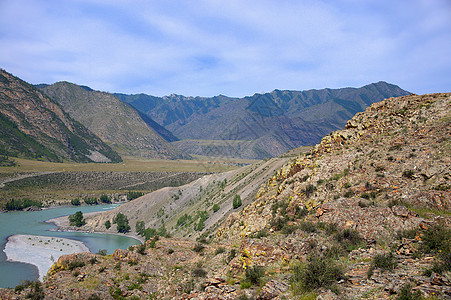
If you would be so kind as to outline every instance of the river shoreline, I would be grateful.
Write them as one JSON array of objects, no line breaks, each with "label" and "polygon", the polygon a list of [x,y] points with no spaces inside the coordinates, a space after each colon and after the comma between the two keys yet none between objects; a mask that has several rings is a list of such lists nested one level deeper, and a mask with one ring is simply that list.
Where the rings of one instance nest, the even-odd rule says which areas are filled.
[{"label": "river shoreline", "polygon": [[56,262],[61,255],[83,252],[89,252],[89,248],[82,242],[66,238],[32,235],[18,235],[9,236],[3,251],[7,257],[7,261],[27,263],[38,267],[39,279],[41,282],[54,262]]},{"label": "river shoreline", "polygon": [[[127,234],[108,232],[101,231],[87,230],[82,228],[78,228],[70,225],[68,218],[68,216],[63,216],[54,218],[44,221],[47,223],[53,223],[57,227],[51,231],[74,232],[94,233],[111,235],[124,236],[129,237],[139,241],[139,242],[144,243],[145,239],[142,237],[135,234]],[[102,211],[86,213],[85,212],[84,217],[89,217],[97,215],[103,213]]]},{"label": "river shoreline", "polygon": [[[57,237],[49,235],[48,237],[44,232],[37,234],[16,234],[12,230],[12,234],[6,237],[6,243],[2,249],[6,257],[6,261],[23,263],[35,266],[38,271],[38,277],[41,282],[54,262],[56,262],[61,255],[84,252],[91,252],[98,251],[89,249],[88,245],[80,241],[70,238]],[[140,243],[144,242],[144,239],[135,235],[126,235],[118,233],[100,232],[89,230],[83,230],[69,225],[68,214],[60,217],[50,218],[41,222],[54,224],[57,228],[47,229],[51,231],[92,233],[105,234],[132,238]],[[99,211],[95,212],[88,212],[84,214],[87,217],[103,213],[105,211]],[[60,208],[60,206],[42,209],[50,211],[53,208]],[[109,251],[115,251],[110,249]]]}]

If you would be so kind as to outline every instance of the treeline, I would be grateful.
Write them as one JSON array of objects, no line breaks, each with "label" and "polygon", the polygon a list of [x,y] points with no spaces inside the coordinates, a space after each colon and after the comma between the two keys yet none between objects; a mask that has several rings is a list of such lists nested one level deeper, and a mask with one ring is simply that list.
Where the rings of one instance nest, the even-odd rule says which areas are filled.
[{"label": "treeline", "polygon": [[4,209],[8,211],[18,210],[22,210],[31,207],[35,207],[42,208],[42,202],[35,200],[28,199],[24,198],[26,199],[12,199],[7,202],[4,206]]},{"label": "treeline", "polygon": [[[87,205],[109,204],[111,204],[113,199],[114,198],[105,194],[101,194],[100,198],[95,197],[91,197],[85,196],[81,201],[79,198],[73,199],[71,200],[71,204],[75,206],[78,206],[82,204],[82,201]],[[126,193],[126,199],[129,201],[133,200],[140,197],[144,195],[144,193],[142,192],[130,191]]]}]

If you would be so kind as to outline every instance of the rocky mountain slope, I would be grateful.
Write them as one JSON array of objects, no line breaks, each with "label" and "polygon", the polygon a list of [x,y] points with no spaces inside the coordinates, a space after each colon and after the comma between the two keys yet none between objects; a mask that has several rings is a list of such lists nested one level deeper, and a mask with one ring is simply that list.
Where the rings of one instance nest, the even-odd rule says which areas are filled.
[{"label": "rocky mountain slope", "polygon": [[111,94],[92,90],[89,88],[66,82],[59,82],[54,84],[41,86],[42,91],[59,103],[70,116],[84,125],[88,128],[114,149],[124,155],[151,158],[176,159],[189,157],[173,147],[154,130],[148,124],[152,124],[160,130],[164,134],[170,137],[170,133],[154,124],[150,117],[146,116],[147,124],[143,119],[138,112]]},{"label": "rocky mountain slope", "polygon": [[118,154],[82,125],[69,117],[58,104],[34,87],[1,69],[0,72],[0,154],[53,161],[67,160],[81,162],[117,162],[122,160]]},{"label": "rocky mountain slope", "polygon": [[[170,299],[448,299],[451,295],[451,193],[450,187],[451,165],[451,93],[418,96],[412,95],[388,99],[374,104],[348,121],[346,129],[329,134],[310,152],[291,158],[262,185],[255,196],[244,197],[247,202],[230,214],[218,228],[214,227],[194,242],[196,227],[187,226],[186,239],[152,237],[144,245],[116,251],[112,256],[81,254],[61,257],[47,276],[42,286],[25,287],[25,291],[0,290],[1,297],[12,298],[40,292],[50,299],[65,298],[120,299],[124,297]],[[190,192],[182,191],[179,199],[170,201],[175,203],[185,195],[184,203],[201,203],[200,188],[211,193],[218,189],[209,189],[198,181]],[[136,201],[137,209],[154,205],[156,197],[143,201],[147,195]],[[166,230],[179,237],[182,232],[177,227],[183,227],[187,216],[173,228],[167,223]],[[236,178],[258,177],[258,167]],[[230,205],[235,193],[233,188],[221,205]],[[238,183],[226,181],[223,185],[225,191]],[[135,211],[124,211],[130,219],[135,218]],[[208,210],[208,220],[215,214]],[[160,218],[165,219],[166,208]],[[167,197],[176,190],[167,191]]]},{"label": "rocky mountain slope", "polygon": [[[266,158],[280,155],[292,148],[304,145],[314,145],[325,135],[335,130],[343,128],[347,120],[373,103],[388,97],[407,95],[408,93],[397,86],[383,82],[378,82],[359,88],[328,89],[301,91],[286,91],[276,90],[270,93],[258,94],[240,99],[227,97],[222,95],[210,98],[194,97],[186,97],[178,95],[171,95],[160,98],[143,94],[135,95],[116,94],[117,96],[154,120],[183,140],[173,144],[183,150],[192,149],[189,153],[204,155],[217,152],[221,156],[239,156],[245,158]],[[212,150],[212,145],[205,147],[205,140],[224,140],[226,144]],[[252,148],[248,147],[249,141],[253,141]],[[246,153],[240,150],[247,148]]]}]

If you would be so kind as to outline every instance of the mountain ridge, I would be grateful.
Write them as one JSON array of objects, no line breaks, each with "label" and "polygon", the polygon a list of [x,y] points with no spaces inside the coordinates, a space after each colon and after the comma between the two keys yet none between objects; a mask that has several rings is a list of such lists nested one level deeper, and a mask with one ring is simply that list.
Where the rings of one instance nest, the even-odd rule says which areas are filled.
[{"label": "mountain ridge", "polygon": [[0,69],[0,117],[2,136],[0,143],[3,152],[8,155],[55,161],[67,160],[81,162],[121,162],[119,155],[81,124],[74,120],[55,102],[33,86],[5,71]]},{"label": "mountain ridge", "polygon": [[82,86],[67,82],[58,82],[51,85],[43,86],[42,90],[60,104],[70,115],[88,128],[116,150],[124,155],[128,155],[149,158],[175,159],[182,158],[189,158],[189,156],[182,153],[178,150],[174,148],[149,125],[153,125],[164,135],[169,139],[175,139],[170,132],[159,126],[149,117],[145,116],[145,121],[136,110],[109,93],[95,91],[88,87]]},{"label": "mountain ridge", "polygon": [[[395,85],[381,81],[358,88],[326,89],[300,91],[278,90],[262,94],[257,93],[253,95],[240,98],[233,98],[221,95],[213,97],[187,97],[180,95],[173,95],[158,97],[142,94],[133,95],[115,94],[122,100],[142,113],[147,115],[170,131],[181,140],[175,144],[185,151],[190,148],[183,140],[190,140],[190,145],[195,140],[219,140],[252,141],[264,137],[269,140],[281,142],[263,143],[245,158],[261,159],[280,155],[292,148],[315,144],[326,134],[344,127],[346,121],[357,112],[362,111],[371,104],[392,96],[400,96],[410,94]],[[196,146],[192,154],[203,154],[199,150],[201,146]],[[227,149],[221,154],[233,153],[235,149]]]}]

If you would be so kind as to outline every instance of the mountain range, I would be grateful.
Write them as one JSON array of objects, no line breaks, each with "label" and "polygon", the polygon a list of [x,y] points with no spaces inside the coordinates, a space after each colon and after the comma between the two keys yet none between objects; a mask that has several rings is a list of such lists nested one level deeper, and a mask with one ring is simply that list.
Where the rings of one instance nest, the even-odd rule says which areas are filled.
[{"label": "mountain range", "polygon": [[[5,154],[29,157],[40,157],[49,160],[69,159],[79,161],[91,161],[89,151],[84,156],[74,152],[74,127],[91,137],[82,139],[85,144],[96,143],[94,154],[108,152],[110,156],[93,158],[94,161],[119,161],[118,155],[162,159],[188,159],[193,155],[255,159],[262,159],[280,155],[293,148],[317,143],[325,135],[344,126],[347,120],[373,103],[389,97],[410,94],[396,85],[383,82],[374,83],[358,88],[327,89],[300,91],[275,90],[271,92],[240,98],[234,98],[221,95],[213,97],[189,97],[178,95],[159,97],[144,94],[130,95],[96,91],[88,87],[66,82],[58,82],[50,85],[44,84],[32,86],[3,71],[2,87],[12,93],[3,92],[2,130],[6,130],[2,143]],[[41,134],[54,138],[48,124],[34,120],[49,107],[57,111],[55,117],[44,114],[39,116],[39,120],[53,119],[69,128],[66,134],[61,130],[57,139],[66,146],[57,146]],[[10,99],[46,99],[35,102],[32,110]],[[21,138],[16,132],[14,139],[7,137],[16,131],[7,129],[20,123]],[[38,139],[31,154],[27,145],[31,143],[25,139]],[[72,154],[54,154],[57,147],[69,147],[65,151]],[[15,104],[15,118],[5,107]],[[33,133],[25,129],[27,121],[33,123]],[[101,152],[97,149],[101,143],[104,148]],[[12,151],[12,147],[20,147],[21,150]],[[77,125],[68,125],[69,119]],[[39,151],[38,143],[44,148]],[[10,85],[13,81],[20,84]]]},{"label": "mountain range", "polygon": [[323,136],[335,130],[341,129],[354,114],[363,110],[373,103],[389,97],[402,96],[410,93],[394,85],[382,81],[357,88],[328,89],[301,91],[276,90],[272,92],[241,98],[232,98],[221,95],[209,98],[174,95],[158,97],[141,94],[134,95],[116,94],[116,96],[170,131],[181,140],[173,143],[176,147],[190,154],[213,156],[224,156],[259,159],[280,155],[290,149],[304,145],[312,145],[318,143]]}]

